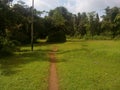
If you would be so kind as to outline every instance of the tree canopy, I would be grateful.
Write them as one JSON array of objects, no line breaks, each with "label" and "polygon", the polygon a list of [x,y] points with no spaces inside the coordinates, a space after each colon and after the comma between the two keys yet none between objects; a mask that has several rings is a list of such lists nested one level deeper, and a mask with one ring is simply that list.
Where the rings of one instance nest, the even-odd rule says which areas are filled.
[{"label": "tree canopy", "polygon": [[[104,14],[101,18],[95,11],[87,13],[86,12],[74,14],[68,11],[66,7],[60,6],[62,7],[57,7],[54,9],[49,11],[47,16],[43,17],[40,15],[46,11],[39,11],[35,9],[34,10],[34,15],[33,13],[34,21],[34,42],[38,41],[37,40],[37,39],[46,38],[48,42],[65,42],[66,40],[66,36],[72,37],[76,37],[88,39],[93,39],[99,37],[97,38],[104,39],[119,39],[120,37],[120,8],[118,7],[114,7],[110,8],[110,7],[105,8],[105,16]],[[13,0],[0,0],[0,43],[4,43],[2,39],[13,41],[19,42],[21,44],[26,44],[30,43],[31,33],[31,18],[32,12],[31,14],[32,7],[27,6],[22,0],[18,1],[18,3],[11,6],[11,4]],[[0,44],[1,45],[0,47],[2,48],[2,44]]]}]

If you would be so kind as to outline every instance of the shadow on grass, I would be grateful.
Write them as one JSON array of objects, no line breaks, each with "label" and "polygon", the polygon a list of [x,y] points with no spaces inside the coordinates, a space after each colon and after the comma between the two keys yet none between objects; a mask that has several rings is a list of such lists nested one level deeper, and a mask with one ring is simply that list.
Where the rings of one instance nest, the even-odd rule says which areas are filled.
[{"label": "shadow on grass", "polygon": [[87,40],[79,39],[68,39],[67,42],[85,42]]},{"label": "shadow on grass", "polygon": [[77,49],[65,50],[57,50],[59,51],[55,53],[62,54],[63,54],[71,52],[76,53],[80,51],[82,52],[86,52],[90,51],[87,44],[81,44],[81,48]]},{"label": "shadow on grass", "polygon": [[54,44],[58,44],[67,43],[65,42],[39,42],[33,45],[38,46],[46,46]]},{"label": "shadow on grass", "polygon": [[59,54],[63,54],[73,52],[71,53],[76,53],[80,51],[83,52],[88,52],[89,50],[85,48],[80,48],[82,49],[73,49],[71,50],[59,51],[55,53]]},{"label": "shadow on grass", "polygon": [[48,59],[49,61],[47,53],[50,51],[48,50],[44,50],[46,51],[43,50],[41,51],[32,51],[34,52],[29,51],[23,52],[19,52],[15,55],[10,57],[1,58],[0,61],[0,74],[4,76],[8,76],[18,73],[16,72],[20,72],[19,68],[23,67],[21,66],[27,64],[34,62],[49,62]]},{"label": "shadow on grass", "polygon": [[[75,48],[67,50],[68,49],[64,50],[59,50],[55,53],[57,54],[67,56],[65,55],[69,56],[67,55],[74,55],[74,54],[78,55],[79,52],[80,54],[79,55],[85,54],[89,54],[87,53],[92,51],[89,49],[87,44],[81,44],[81,47],[79,48]],[[69,60],[65,58],[60,59],[62,60],[57,60],[56,64],[57,63],[62,62],[67,62]],[[71,53],[72,54],[70,54],[70,53]]]}]

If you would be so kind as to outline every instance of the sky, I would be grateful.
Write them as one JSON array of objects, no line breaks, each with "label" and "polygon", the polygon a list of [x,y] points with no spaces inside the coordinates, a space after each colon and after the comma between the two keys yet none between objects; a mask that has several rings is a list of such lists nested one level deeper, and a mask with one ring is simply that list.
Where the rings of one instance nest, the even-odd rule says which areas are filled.
[{"label": "sky", "polygon": [[[77,14],[79,12],[89,12],[96,11],[96,12],[100,14],[98,15],[103,15],[105,11],[103,10],[108,6],[112,7],[116,6],[120,7],[120,0],[34,0],[34,5],[37,10],[44,11],[42,10],[48,11],[55,8],[59,6],[63,6],[67,8],[68,10],[69,11],[75,14]],[[27,5],[31,6],[32,4],[32,0],[23,0]],[[13,0],[16,1],[17,3],[17,0]]]}]

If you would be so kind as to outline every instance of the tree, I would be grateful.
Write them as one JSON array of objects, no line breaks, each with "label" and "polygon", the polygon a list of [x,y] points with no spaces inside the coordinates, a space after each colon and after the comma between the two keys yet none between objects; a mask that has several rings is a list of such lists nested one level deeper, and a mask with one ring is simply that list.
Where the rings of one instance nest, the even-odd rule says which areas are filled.
[{"label": "tree", "polygon": [[65,31],[64,33],[65,20],[61,13],[59,11],[55,10],[52,15],[51,17],[52,23],[52,29],[51,27],[50,32],[48,36],[48,40],[46,41],[51,42],[65,42],[66,40]]},{"label": "tree", "polygon": [[96,36],[96,28],[95,30],[96,25],[95,27],[96,22],[94,21],[96,21],[95,16],[95,12],[90,12],[89,15],[89,24],[90,28],[89,26],[90,35],[93,37],[95,34]]},{"label": "tree", "polygon": [[117,15],[114,20],[114,26],[116,30],[114,33],[115,36],[120,36],[120,13],[118,14]]},{"label": "tree", "polygon": [[[85,12],[83,12],[80,17],[78,13],[78,20],[81,20],[79,22],[79,30],[81,37],[82,37],[87,34],[87,28],[88,22],[88,18]],[[80,18],[81,19],[79,19],[79,18]]]},{"label": "tree", "polygon": [[[116,34],[117,36],[117,32],[118,30],[117,29],[115,20],[117,16],[120,12],[120,8],[116,7],[110,8],[108,7],[104,10],[106,11],[106,15],[103,16],[103,22],[102,20],[103,24],[102,22],[102,28],[104,28],[104,31],[108,30],[108,28],[109,28],[109,31],[107,31],[111,33],[111,37],[114,38],[115,38]],[[109,27],[107,28],[105,27]],[[109,24],[110,25],[108,25],[108,24]],[[106,25],[107,25],[107,26],[106,26]]]}]

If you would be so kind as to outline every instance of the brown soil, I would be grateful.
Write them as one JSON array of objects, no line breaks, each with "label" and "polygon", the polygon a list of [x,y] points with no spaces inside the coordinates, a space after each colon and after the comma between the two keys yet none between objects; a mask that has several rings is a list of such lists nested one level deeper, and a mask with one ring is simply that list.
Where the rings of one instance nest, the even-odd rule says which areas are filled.
[{"label": "brown soil", "polygon": [[47,89],[52,90],[58,90],[58,79],[56,69],[56,59],[55,54],[57,50],[57,48],[55,46],[52,51],[49,53],[50,61],[50,68],[49,72],[50,70],[49,74],[50,72],[49,79],[49,88]]}]

